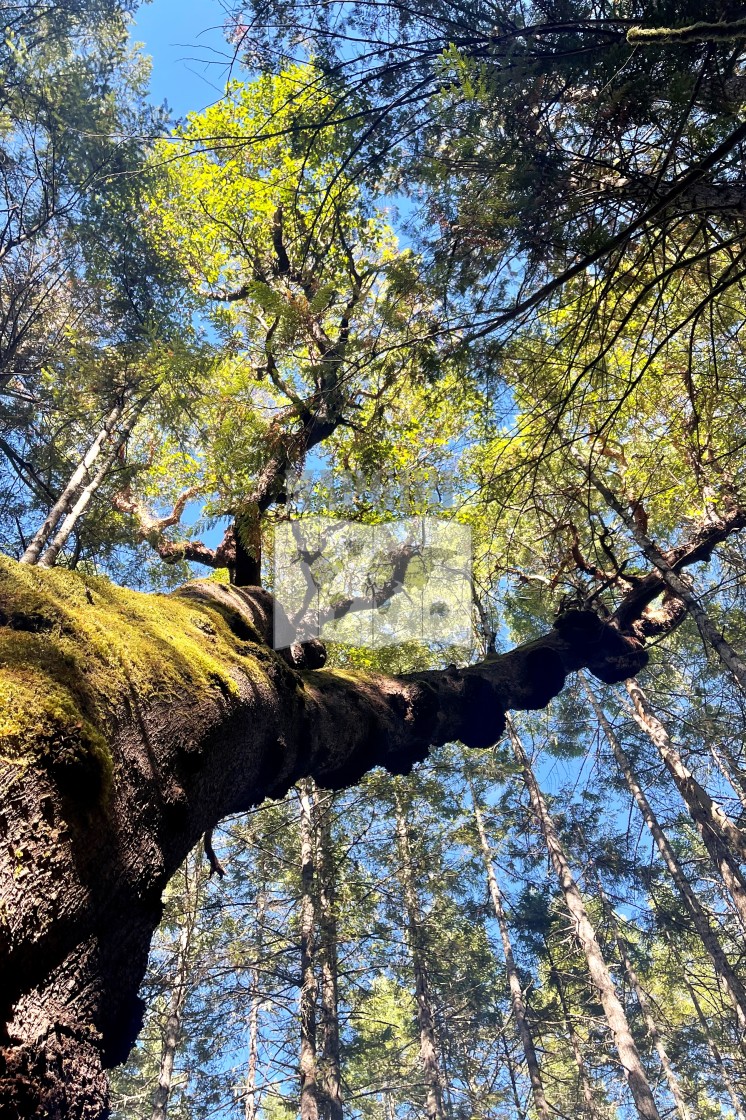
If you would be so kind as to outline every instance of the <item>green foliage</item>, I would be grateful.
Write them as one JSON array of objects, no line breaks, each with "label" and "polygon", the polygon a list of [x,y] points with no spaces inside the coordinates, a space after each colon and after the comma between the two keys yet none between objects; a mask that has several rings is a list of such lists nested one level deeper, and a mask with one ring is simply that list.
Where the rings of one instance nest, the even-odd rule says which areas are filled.
[{"label": "green foliage", "polygon": [[[738,146],[626,239],[611,241],[736,127],[741,62],[732,44],[627,45],[630,23],[683,26],[697,16],[692,3],[597,5],[569,2],[450,6],[347,5],[340,24],[333,5],[309,5],[315,57],[230,83],[220,100],[166,137],[163,116],[142,103],[148,68],[126,42],[126,15],[116,3],[17,6],[2,52],[0,171],[5,197],[25,200],[9,213],[0,268],[0,529],[5,552],[19,554],[121,394],[139,416],[56,570],[44,572],[1,561],[0,752],[7,762],[88,773],[87,791],[104,804],[112,775],[102,734],[112,701],[133,683],[148,701],[232,691],[238,644],[217,612],[176,597],[142,596],[103,580],[100,567],[127,585],[176,585],[192,573],[181,548],[168,569],[153,561],[153,548],[219,533],[236,514],[238,539],[251,551],[262,521],[320,513],[376,524],[407,515],[442,515],[472,527],[478,643],[487,651],[539,634],[569,605],[609,612],[651,570],[632,532],[589,480],[589,464],[661,548],[672,547],[746,500],[742,265],[743,155]],[[405,881],[391,780],[377,773],[334,799],[315,793],[330,817],[343,1092],[350,1118],[410,1120],[425,1110],[413,946],[424,960],[448,1120],[536,1113],[504,973],[504,947],[470,799],[478,793],[548,1100],[559,1115],[625,1116],[630,1106],[603,1014],[509,745],[466,758],[452,746],[394,787],[406,809],[411,877]],[[114,1085],[117,1116],[149,1116],[186,919],[193,935],[181,961],[189,979],[169,1114],[182,1120],[246,1109],[248,1021],[256,1011],[258,1117],[279,1120],[296,1115],[301,869],[294,797],[227,824],[218,843],[227,879],[208,884],[197,856],[171,887],[145,987],[150,1013],[138,1047]],[[733,1015],[682,900],[648,838],[597,718],[574,685],[546,711],[519,724],[663,1112],[672,1104],[612,927],[615,917],[692,1111],[703,1119],[730,1109],[726,1077],[744,1082]],[[689,619],[655,648],[646,686],[671,723],[688,766],[739,824],[746,810],[742,696],[705,651]],[[741,975],[743,929],[658,752],[610,690],[599,696],[727,955]],[[695,577],[700,600],[738,649],[746,637],[744,544],[733,536]],[[379,652],[341,645],[330,649],[330,670],[397,673],[443,667],[434,643],[411,643]],[[532,315],[513,306],[548,281],[551,288]],[[262,5],[267,10],[298,32],[294,4]],[[284,475],[307,468],[310,485],[286,493]],[[407,588],[420,588],[428,571],[413,563]],[[41,722],[46,748],[29,758]],[[599,252],[593,268],[563,272]],[[370,59],[354,58],[358,31]],[[240,657],[260,677],[264,662]]]}]

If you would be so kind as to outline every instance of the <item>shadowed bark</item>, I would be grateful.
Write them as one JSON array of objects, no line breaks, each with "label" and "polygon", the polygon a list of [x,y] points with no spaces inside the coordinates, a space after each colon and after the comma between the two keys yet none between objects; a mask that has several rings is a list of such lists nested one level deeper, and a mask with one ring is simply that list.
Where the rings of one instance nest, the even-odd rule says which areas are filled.
[{"label": "shadowed bark", "polygon": [[501,736],[507,709],[539,709],[561,690],[567,674],[584,666],[610,684],[637,673],[647,659],[641,646],[587,612],[569,612],[545,636],[467,669],[415,673],[396,678],[367,673],[295,671],[268,646],[272,624],[267,593],[198,582],[169,597],[140,595],[70,572],[34,568],[3,559],[0,563],[0,701],[6,706],[16,755],[4,748],[0,776],[0,955],[4,1035],[0,1041],[0,1095],[4,1116],[97,1120],[107,1114],[106,1068],[124,1060],[139,1030],[143,1011],[137,993],[145,968],[150,940],[161,916],[161,892],[190,849],[220,818],[282,795],[304,775],[331,789],[347,786],[376,765],[404,774],[435,745],[458,739],[469,747],[487,747]]}]

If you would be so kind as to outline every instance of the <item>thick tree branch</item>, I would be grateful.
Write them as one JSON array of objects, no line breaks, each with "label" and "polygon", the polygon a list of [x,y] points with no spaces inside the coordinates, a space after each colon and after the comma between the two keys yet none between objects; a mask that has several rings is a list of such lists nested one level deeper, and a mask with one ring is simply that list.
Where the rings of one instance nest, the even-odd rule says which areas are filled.
[{"label": "thick tree branch", "polygon": [[190,487],[179,496],[170,514],[160,517],[154,516],[143,502],[133,496],[129,487],[113,497],[112,502],[116,509],[133,515],[137,522],[139,538],[148,542],[165,563],[172,564],[184,560],[205,565],[216,569],[228,567],[235,562],[235,544],[227,534],[219,546],[214,550],[200,541],[183,539],[176,541],[167,536],[165,530],[179,524],[185,508],[189,501],[199,493],[199,487]]},{"label": "thick tree branch", "polygon": [[[633,537],[644,556],[655,567],[658,581],[682,602],[697,626],[704,644],[716,652],[741,688],[746,692],[746,663],[730,645],[713,623],[693,589],[690,580],[680,571],[684,566],[709,557],[714,547],[736,529],[746,526],[746,513],[737,503],[732,503],[725,518],[705,522],[699,529],[700,549],[687,548],[678,563],[676,555],[679,550],[662,551],[648,535],[635,513],[636,502],[628,500],[626,506],[589,464],[585,467],[589,481],[617,515]],[[642,585],[638,585],[633,594],[639,599]],[[619,611],[614,617],[619,623]]]},{"label": "thick tree branch", "polygon": [[[406,772],[436,744],[458,739],[473,747],[487,747],[502,734],[507,709],[541,708],[561,689],[567,674],[583,666],[610,683],[638,672],[647,659],[642,646],[587,612],[571,612],[544,636],[474,667],[391,676],[333,671],[294,672],[267,644],[272,622],[268,595],[199,582],[170,597],[137,595],[70,572],[43,572],[2,559],[3,661],[12,664],[25,729],[15,744],[5,743],[0,785],[5,842],[0,851],[0,966],[6,980],[2,995],[8,1025],[0,1059],[0,1086],[25,1084],[27,1096],[10,1115],[24,1118],[48,1107],[50,1116],[101,1116],[106,1092],[100,1066],[123,1060],[139,1028],[141,1010],[137,997],[164,886],[192,846],[221,818],[282,794],[303,775],[331,789],[348,785],[377,764],[394,773]],[[45,686],[57,699],[55,731],[44,706]],[[89,1071],[69,1078],[60,1072],[67,1063]]]}]

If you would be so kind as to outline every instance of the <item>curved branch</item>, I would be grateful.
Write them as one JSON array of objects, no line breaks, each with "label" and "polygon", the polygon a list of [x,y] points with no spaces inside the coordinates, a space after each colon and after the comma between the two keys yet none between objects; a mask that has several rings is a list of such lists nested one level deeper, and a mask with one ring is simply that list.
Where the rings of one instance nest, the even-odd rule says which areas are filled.
[{"label": "curved branch", "polygon": [[112,503],[119,511],[131,514],[136,520],[139,539],[149,543],[165,563],[174,564],[182,560],[199,563],[215,569],[228,567],[235,562],[235,543],[233,537],[226,534],[220,545],[214,550],[202,542],[184,539],[175,541],[166,536],[165,530],[179,524],[185,508],[189,501],[199,493],[199,486],[187,488],[177,499],[171,513],[159,518],[153,515],[144,503],[133,496],[129,487],[113,497]]},{"label": "curved branch", "polygon": [[646,28],[638,26],[629,29],[626,38],[631,45],[643,45],[655,43],[672,44],[728,42],[746,39],[746,17],[740,20],[715,22],[700,21],[690,25],[678,28],[666,27]]}]

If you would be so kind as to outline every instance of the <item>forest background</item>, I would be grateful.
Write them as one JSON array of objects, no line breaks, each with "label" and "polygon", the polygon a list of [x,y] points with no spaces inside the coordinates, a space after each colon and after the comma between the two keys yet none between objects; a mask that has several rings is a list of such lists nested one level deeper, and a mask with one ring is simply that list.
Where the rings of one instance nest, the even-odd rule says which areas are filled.
[{"label": "forest background", "polygon": [[[205,81],[173,87],[181,123],[150,94],[132,9],[113,0],[6,6],[0,136],[0,520],[1,726],[7,805],[25,789],[35,810],[8,811],[3,915],[22,914],[6,945],[20,979],[3,1041],[1,1088],[7,1115],[105,1116],[108,1092],[89,1055],[111,1070],[110,1109],[119,1118],[534,1118],[746,1117],[746,765],[744,761],[744,289],[744,16],[738,5],[669,3],[267,4],[188,11],[210,31]],[[471,532],[471,642],[445,647],[433,627],[387,648],[314,641],[269,654],[282,707],[296,704],[298,681],[317,707],[280,779],[257,768],[251,793],[215,795],[222,759],[184,763],[208,706],[246,704],[234,660],[270,637],[275,530],[313,516],[384,529],[410,515],[444,520]],[[84,946],[96,942],[103,996],[89,1005],[89,958],[68,945],[61,850],[99,852],[108,875],[111,788],[130,784],[134,808],[118,822],[147,856],[128,855],[133,885],[156,848],[170,853],[118,911],[87,910]],[[423,595],[436,561],[418,549],[393,545],[333,609],[345,616]],[[492,682],[503,652],[551,633],[565,660],[527,662],[525,690]],[[135,997],[163,883],[200,832],[205,834],[170,881],[139,997]],[[163,739],[155,801],[130,777]],[[145,897],[149,908],[130,945],[113,934]],[[315,689],[358,697],[326,719]],[[344,757],[348,722],[367,731]],[[405,717],[390,698],[400,684],[412,708]],[[422,727],[421,696],[442,722]]]}]

